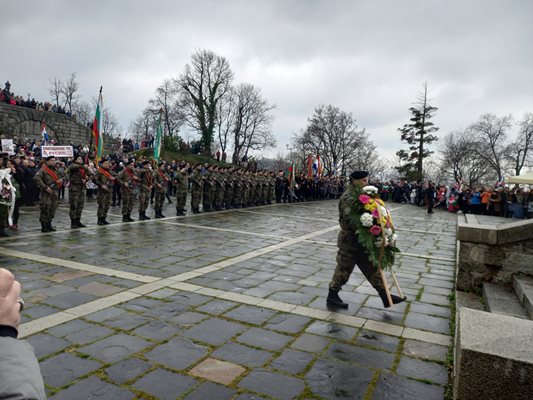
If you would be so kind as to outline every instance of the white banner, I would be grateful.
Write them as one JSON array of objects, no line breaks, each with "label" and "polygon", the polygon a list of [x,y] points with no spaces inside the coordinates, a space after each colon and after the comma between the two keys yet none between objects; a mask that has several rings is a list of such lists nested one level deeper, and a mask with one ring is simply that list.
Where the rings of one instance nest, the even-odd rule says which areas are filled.
[{"label": "white banner", "polygon": [[11,155],[15,154],[15,147],[13,141],[13,139],[1,139],[1,144],[3,154],[4,153],[8,153],[6,154]]},{"label": "white banner", "polygon": [[51,156],[58,157],[73,157],[74,153],[73,152],[73,147],[71,146],[41,146],[41,149],[42,157],[47,157]]}]

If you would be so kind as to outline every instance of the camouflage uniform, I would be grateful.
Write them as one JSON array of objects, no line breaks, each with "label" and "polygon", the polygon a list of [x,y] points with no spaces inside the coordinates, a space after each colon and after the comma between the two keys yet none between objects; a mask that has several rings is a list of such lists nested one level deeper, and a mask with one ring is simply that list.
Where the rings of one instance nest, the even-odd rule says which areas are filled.
[{"label": "camouflage uniform", "polygon": [[[95,182],[98,187],[97,196],[97,202],[98,206],[97,210],[98,224],[101,225],[105,225],[109,223],[106,220],[107,215],[111,202],[112,198],[113,188],[117,176],[115,172],[109,169],[98,167],[96,174]],[[106,175],[103,171],[109,174],[111,178]]]},{"label": "camouflage uniform", "polygon": [[267,199],[266,199],[268,204],[272,204],[272,199],[274,198],[275,194],[275,188],[276,180],[275,175],[276,174],[272,173],[268,177],[268,184]]},{"label": "camouflage uniform", "polygon": [[248,172],[247,172],[243,175],[242,180],[242,186],[243,184],[242,191],[242,207],[246,207],[249,205],[250,187],[250,176]]},{"label": "camouflage uniform", "polygon": [[135,221],[131,218],[135,196],[134,189],[139,183],[137,172],[132,168],[130,169],[128,165],[119,173],[118,177],[123,184],[122,197],[122,208],[123,222],[131,222]]},{"label": "camouflage uniform", "polygon": [[[58,206],[58,192],[63,183],[62,178],[54,166],[47,166],[59,178],[57,182],[45,171],[44,166],[35,174],[34,179],[40,189],[40,198],[39,202],[40,210],[40,220],[43,232],[55,230],[51,224]],[[51,193],[46,192],[48,188],[52,189]]]},{"label": "camouflage uniform", "polygon": [[169,178],[161,168],[155,173],[155,203],[154,207],[156,216],[156,218],[163,218],[164,216],[162,213],[162,211],[165,199],[166,192],[168,184]]},{"label": "camouflage uniform", "polygon": [[187,195],[188,187],[188,178],[185,172],[177,171],[174,177],[173,182],[176,187],[176,207],[177,215],[184,215]]},{"label": "camouflage uniform", "polygon": [[225,185],[224,202],[225,208],[228,209],[232,208],[233,190],[234,178],[234,174],[231,170],[227,173]]},{"label": "camouflage uniform", "polygon": [[191,183],[191,206],[193,213],[199,213],[200,200],[202,192],[202,175],[200,171],[195,169],[189,179]]},{"label": "camouflage uniform", "polygon": [[86,194],[86,186],[87,180],[92,176],[87,166],[74,162],[69,167],[68,171],[69,189],[69,201],[70,209],[69,214],[71,221],[71,227],[75,228],[79,227],[83,227],[86,225],[81,224],[81,215],[84,207]]},{"label": "camouflage uniform", "polygon": [[354,204],[355,200],[350,193],[354,189],[352,185],[341,197],[339,201],[339,222],[341,229],[339,233],[337,242],[338,250],[336,261],[337,263],[333,277],[329,285],[330,289],[338,291],[347,283],[356,264],[369,282],[378,292],[382,292],[384,289],[382,280],[376,269],[370,262],[368,258],[368,254],[357,238],[354,227],[349,219],[349,215]]},{"label": "camouflage uniform", "polygon": [[202,200],[203,210],[208,212],[211,211],[211,208],[213,200],[214,183],[213,176],[213,172],[208,170],[203,177],[203,185]]},{"label": "camouflage uniform", "polygon": [[149,204],[151,191],[153,187],[154,177],[152,170],[147,168],[143,167],[140,172],[139,177],[140,184],[139,203],[139,219],[141,220],[150,219],[146,215],[146,211]]},{"label": "camouflage uniform", "polygon": [[225,172],[221,171],[216,173],[215,180],[215,187],[214,206],[216,211],[222,210],[224,199],[226,183],[226,177]]},{"label": "camouflage uniform", "polygon": [[234,188],[233,193],[232,204],[234,208],[240,208],[242,204],[242,197],[243,183],[242,174],[239,170],[236,174],[237,174],[234,179]]}]

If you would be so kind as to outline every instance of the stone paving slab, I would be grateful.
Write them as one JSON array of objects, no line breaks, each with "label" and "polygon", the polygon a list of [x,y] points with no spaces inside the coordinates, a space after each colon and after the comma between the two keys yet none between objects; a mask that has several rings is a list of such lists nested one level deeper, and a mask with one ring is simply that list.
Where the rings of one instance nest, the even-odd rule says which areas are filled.
[{"label": "stone paving slab", "polygon": [[[337,226],[337,201],[329,201],[269,206],[121,224],[118,209],[111,209],[110,226],[98,227],[93,222],[95,203],[87,203],[88,229],[70,231],[64,204],[58,212],[57,232],[42,235],[30,226],[35,223],[38,209],[23,209],[19,231],[10,238],[0,240],[0,260],[11,269],[22,283],[27,305],[21,330],[36,350],[50,399],[95,398],[129,399],[360,399],[442,399],[447,377],[445,365],[449,343],[450,295],[454,274],[456,216],[441,212],[429,217],[422,208],[390,203],[399,232],[403,255],[399,255],[395,267],[400,284],[410,301],[385,311],[375,292],[357,269],[341,294],[351,307],[335,313],[325,307],[327,286],[335,266]],[[165,215],[173,215],[172,205],[165,204]],[[31,255],[20,250],[31,244]],[[40,263],[38,256],[50,257]]]}]

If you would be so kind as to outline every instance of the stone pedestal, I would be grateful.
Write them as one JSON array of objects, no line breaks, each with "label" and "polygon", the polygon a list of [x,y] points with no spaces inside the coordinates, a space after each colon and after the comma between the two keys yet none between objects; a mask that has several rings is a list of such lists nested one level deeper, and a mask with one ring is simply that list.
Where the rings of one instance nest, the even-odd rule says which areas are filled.
[{"label": "stone pedestal", "polygon": [[504,316],[466,308],[459,308],[459,323],[457,331],[454,390],[454,400],[518,400],[533,399],[533,321]]}]

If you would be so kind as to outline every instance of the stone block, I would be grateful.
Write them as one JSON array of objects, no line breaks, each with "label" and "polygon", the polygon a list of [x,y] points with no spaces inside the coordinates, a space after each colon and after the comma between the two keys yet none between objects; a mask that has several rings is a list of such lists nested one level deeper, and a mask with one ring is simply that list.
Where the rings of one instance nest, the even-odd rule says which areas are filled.
[{"label": "stone block", "polygon": [[533,398],[533,340],[533,321],[504,316],[466,308],[460,308],[459,313],[459,319],[456,350],[454,392],[454,399],[459,400],[513,400]]}]

